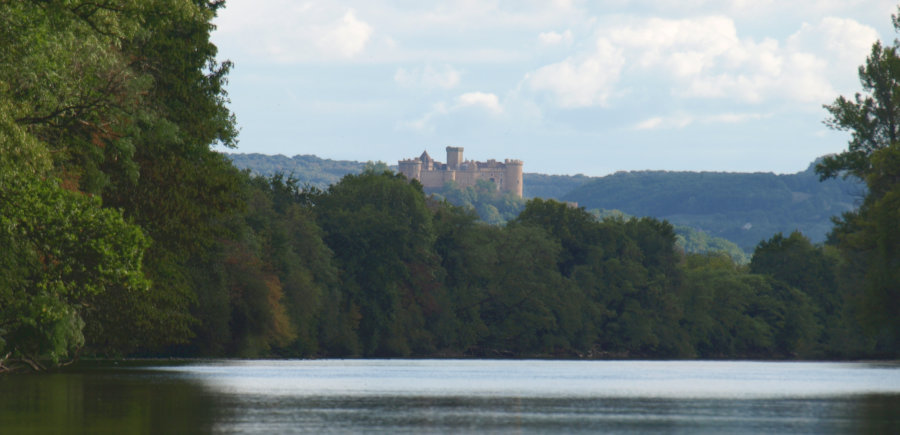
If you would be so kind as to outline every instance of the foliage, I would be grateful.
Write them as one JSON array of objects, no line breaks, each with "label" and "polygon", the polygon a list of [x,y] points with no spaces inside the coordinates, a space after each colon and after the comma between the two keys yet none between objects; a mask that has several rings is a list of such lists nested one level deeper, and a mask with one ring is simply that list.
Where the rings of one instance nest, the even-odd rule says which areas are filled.
[{"label": "foliage", "polygon": [[340,181],[347,174],[358,174],[364,170],[365,163],[352,161],[340,161],[319,158],[312,155],[297,155],[290,157],[279,155],[274,156],[258,154],[227,153],[227,156],[235,166],[243,170],[248,170],[255,175],[269,177],[279,174],[285,174],[297,180],[302,185],[309,185],[321,189],[326,189],[331,185]]},{"label": "foliage", "polygon": [[[48,0],[0,1],[0,243],[0,371],[60,364],[79,355],[286,356],[411,356],[721,358],[845,358],[897,356],[900,328],[897,287],[900,277],[900,145],[894,142],[895,47],[876,46],[861,74],[867,96],[832,104],[830,125],[854,133],[848,153],[824,160],[819,170],[825,178],[846,173],[863,179],[867,192],[861,206],[838,220],[827,245],[814,244],[824,216],[853,208],[848,198],[860,185],[833,180],[819,187],[811,170],[792,176],[753,174],[622,173],[589,182],[572,192],[586,206],[604,201],[610,211],[589,212],[570,203],[501,194],[489,181],[462,189],[452,185],[431,196],[381,162],[370,162],[320,188],[301,178],[277,172],[265,177],[239,171],[230,158],[211,150],[212,144],[234,145],[237,133],[224,88],[230,62],[219,63],[209,37],[220,2],[177,0],[103,2]],[[713,235],[744,231],[743,245],[756,247],[749,265],[734,244],[657,218],[632,218],[614,209],[696,224]],[[783,233],[784,222],[813,233]],[[329,163],[305,159],[337,178]],[[573,179],[547,181],[574,184],[587,180]]]},{"label": "foliage", "polygon": [[705,232],[683,225],[674,225],[674,229],[676,233],[676,245],[686,253],[693,254],[708,254],[721,252],[727,254],[736,264],[748,264],[751,258],[740,248],[734,243],[726,239],[719,237],[712,237]]},{"label": "foliage", "polygon": [[87,302],[92,298],[107,295],[109,287],[121,287],[136,292],[147,292],[148,283],[141,272],[141,258],[148,242],[139,228],[126,222],[119,211],[101,208],[99,199],[64,190],[54,181],[0,176],[0,245],[5,246],[0,258],[0,352],[37,366],[42,359],[54,364],[73,356],[84,344],[84,314],[93,309]]},{"label": "foliage", "polygon": [[517,216],[524,206],[525,200],[509,192],[501,192],[494,183],[488,180],[477,180],[476,185],[463,188],[459,187],[455,182],[449,182],[439,191],[434,194],[437,200],[445,200],[454,205],[475,211],[481,220],[491,225],[501,225]]},{"label": "foliage", "polygon": [[[0,371],[16,368],[16,360],[37,369],[46,363],[56,364],[75,355],[85,345],[85,321],[96,308],[90,302],[120,289],[139,294],[147,293],[148,283],[142,272],[142,260],[148,241],[141,229],[126,221],[120,210],[102,207],[100,198],[77,191],[94,192],[106,179],[98,168],[103,158],[128,155],[129,142],[114,132],[126,130],[121,116],[134,106],[144,82],[130,75],[124,58],[117,50],[120,40],[133,36],[138,26],[131,13],[140,9],[138,2],[124,2],[115,10],[90,2],[0,2],[0,41],[5,49],[0,52],[0,246],[4,247],[0,260],[0,351]],[[127,158],[121,167],[128,170]]]},{"label": "foliage", "polygon": [[[683,225],[672,225],[676,234],[676,247],[687,254],[702,254],[725,253],[735,262],[739,264],[747,264],[750,260],[748,254],[734,243],[723,238],[711,236],[705,232]],[[594,209],[589,212],[600,219],[612,218],[623,220],[634,219],[634,217],[626,214],[618,210],[602,210]]]},{"label": "foliage", "polygon": [[582,174],[572,175],[549,175],[534,173],[523,173],[523,180],[524,196],[529,199],[534,198],[554,199],[559,200],[576,188],[592,180],[595,177],[589,177]]},{"label": "foliage", "polygon": [[364,355],[403,355],[429,347],[430,337],[413,335],[422,325],[424,313],[413,303],[427,288],[413,285],[418,267],[427,268],[436,260],[428,250],[434,236],[431,220],[421,188],[408,183],[404,176],[387,171],[380,173],[370,171],[357,175],[348,175],[339,183],[332,186],[316,204],[316,210],[325,234],[324,239],[335,253],[335,258],[344,274],[343,283],[352,309],[359,309],[362,351]]},{"label": "foliage", "polygon": [[[672,222],[683,237],[691,231],[701,231],[709,235],[715,248],[732,249],[721,242],[727,240],[737,244],[744,254],[735,249],[732,253],[741,262],[758,242],[778,232],[787,233],[798,229],[816,242],[823,242],[831,228],[831,217],[856,208],[866,188],[861,183],[845,180],[831,180],[821,184],[813,168],[823,160],[818,159],[805,171],[786,175],[765,174],[665,172],[661,171],[623,172],[603,177],[552,175],[524,173],[525,199],[539,198],[573,202],[590,209],[619,209],[636,216],[650,216]],[[302,183],[324,189],[340,180],[343,175],[362,172],[365,163],[324,159],[308,155],[291,157],[233,153],[228,155],[237,167],[267,176],[280,172],[292,175]],[[471,204],[482,218],[495,223],[512,219],[525,201],[504,212],[505,201],[490,199],[488,204],[478,207],[485,199],[466,192],[439,193],[454,204],[465,206]],[[707,249],[702,240],[697,240],[696,249],[688,248],[688,252],[702,252]],[[495,214],[488,205],[498,210]],[[689,240],[685,245],[694,246]]]},{"label": "foliage", "polygon": [[816,242],[822,242],[831,227],[831,217],[856,208],[864,188],[857,183],[844,180],[830,180],[820,184],[812,166],[805,171],[796,174],[778,175],[767,173],[668,172],[662,171],[623,172],[594,179],[560,198],[590,209],[620,210],[633,216],[647,216],[667,220],[677,226],[686,226],[735,243],[746,252],[751,252],[758,242],[778,232],[787,233],[797,229]]},{"label": "foliage", "polygon": [[[844,270],[847,277],[848,296],[854,304],[855,311],[870,336],[877,340],[876,351],[885,355],[895,355],[900,347],[900,298],[897,284],[900,280],[900,239],[898,233],[900,218],[900,113],[900,57],[898,53],[900,41],[895,40],[892,46],[884,46],[879,42],[874,44],[865,64],[859,67],[859,76],[863,93],[857,93],[852,100],[839,96],[832,105],[825,106],[832,116],[825,123],[834,129],[851,132],[847,150],[837,155],[828,157],[817,169],[823,179],[841,176],[851,176],[864,181],[869,190],[858,210],[845,213],[837,221],[830,238],[837,245],[847,266]],[[900,15],[893,15],[894,31],[900,31]]]}]

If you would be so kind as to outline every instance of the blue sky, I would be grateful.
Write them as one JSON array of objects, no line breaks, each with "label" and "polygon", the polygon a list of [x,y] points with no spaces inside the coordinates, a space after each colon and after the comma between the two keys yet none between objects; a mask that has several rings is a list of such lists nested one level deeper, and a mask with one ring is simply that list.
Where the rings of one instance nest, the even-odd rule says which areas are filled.
[{"label": "blue sky", "polygon": [[845,149],[848,134],[828,130],[822,123],[827,115],[822,105],[860,90],[856,73],[875,40],[894,41],[890,15],[896,12],[896,2],[877,0],[619,0],[597,1],[561,0],[369,0],[363,1],[229,0],[217,19],[213,41],[219,48],[219,58],[235,62],[227,90],[242,133],[236,152],[291,155],[312,154],[331,159],[389,162],[418,155],[424,150],[443,161],[445,146],[464,146],[466,159],[524,159],[526,172],[603,175],[622,170],[690,170],[791,173],[803,170],[815,157]]}]

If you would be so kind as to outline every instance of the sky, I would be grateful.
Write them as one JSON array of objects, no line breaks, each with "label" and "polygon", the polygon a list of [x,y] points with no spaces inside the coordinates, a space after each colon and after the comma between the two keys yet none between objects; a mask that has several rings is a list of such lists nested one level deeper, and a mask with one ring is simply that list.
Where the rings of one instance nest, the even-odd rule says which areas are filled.
[{"label": "sky", "polygon": [[227,152],[294,155],[311,154],[336,160],[381,161],[393,164],[426,151],[437,160],[445,161],[445,146],[463,147],[466,160],[516,158],[524,161],[524,172],[600,176],[624,170],[671,170],[792,173],[804,170],[817,157],[845,149],[849,134],[828,129],[823,122],[829,114],[822,106],[861,90],[856,72],[877,40],[891,44],[896,36],[890,20],[898,5],[888,0],[384,0],[229,0],[214,22],[213,43],[219,47],[218,59],[234,62],[227,88],[240,131],[238,147]]}]

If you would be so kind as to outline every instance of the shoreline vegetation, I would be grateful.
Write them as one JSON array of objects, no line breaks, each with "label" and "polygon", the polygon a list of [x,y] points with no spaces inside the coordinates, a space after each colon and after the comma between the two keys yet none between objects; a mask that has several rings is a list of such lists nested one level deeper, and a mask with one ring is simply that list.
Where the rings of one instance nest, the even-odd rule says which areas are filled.
[{"label": "shoreline vegetation", "polygon": [[748,265],[720,253],[694,254],[679,249],[673,224],[652,218],[601,217],[554,200],[531,199],[503,224],[487,224],[474,212],[425,193],[421,185],[374,163],[324,189],[302,186],[290,176],[259,177],[238,169],[211,145],[235,146],[237,131],[224,88],[231,62],[219,62],[209,37],[221,0],[124,0],[111,3],[73,0],[25,0],[0,4],[0,218],[0,372],[50,371],[87,359],[150,357],[207,358],[398,358],[449,355],[551,356],[588,355],[653,359],[858,360],[900,357],[900,119],[900,73],[897,46],[875,45],[860,73],[862,94],[830,104],[828,126],[853,133],[846,152],[825,158],[815,169],[821,178],[850,177],[865,183],[868,191],[859,208],[839,216],[825,243],[816,245],[800,232],[774,234],[759,242]]}]

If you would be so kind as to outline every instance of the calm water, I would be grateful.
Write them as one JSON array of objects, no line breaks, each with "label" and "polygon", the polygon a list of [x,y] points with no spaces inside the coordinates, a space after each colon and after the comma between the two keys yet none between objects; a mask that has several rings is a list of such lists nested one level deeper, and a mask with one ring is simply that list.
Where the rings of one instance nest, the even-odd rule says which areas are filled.
[{"label": "calm water", "polygon": [[515,433],[561,433],[582,432],[635,433],[900,433],[900,365],[888,364],[704,362],[414,360],[319,360],[315,361],[231,361],[86,368],[74,373],[33,376],[0,377],[0,433],[359,433],[449,433],[472,432]]}]

